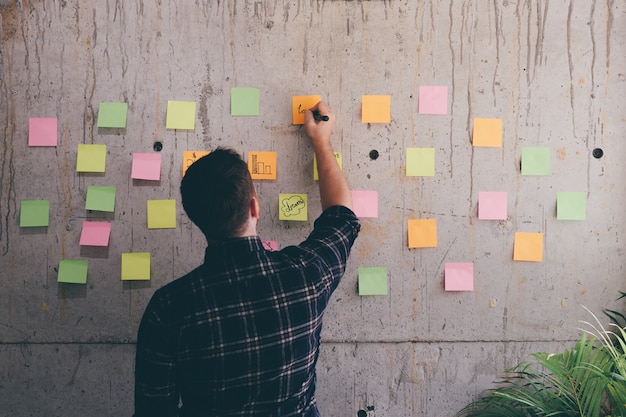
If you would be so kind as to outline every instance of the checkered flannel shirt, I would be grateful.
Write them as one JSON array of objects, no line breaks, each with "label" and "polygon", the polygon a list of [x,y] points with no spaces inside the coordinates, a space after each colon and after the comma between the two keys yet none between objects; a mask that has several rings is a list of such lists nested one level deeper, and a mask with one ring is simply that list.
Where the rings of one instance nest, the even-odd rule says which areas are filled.
[{"label": "checkered flannel shirt", "polygon": [[313,231],[303,243],[274,252],[266,251],[258,237],[233,239],[207,246],[204,265],[156,291],[146,309],[138,332],[135,381],[135,416],[318,416],[315,400],[315,367],[318,356],[323,313],[344,272],[348,255],[360,229],[358,220],[352,211],[340,206],[327,208],[315,222]]}]

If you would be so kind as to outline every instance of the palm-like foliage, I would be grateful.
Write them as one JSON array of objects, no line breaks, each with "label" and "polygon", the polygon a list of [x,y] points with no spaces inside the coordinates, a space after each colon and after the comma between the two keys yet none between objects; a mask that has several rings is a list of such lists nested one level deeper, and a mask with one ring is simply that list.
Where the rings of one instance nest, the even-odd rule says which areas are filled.
[{"label": "palm-like foliage", "polygon": [[626,417],[626,330],[613,322],[610,326],[613,330],[605,330],[594,315],[596,325],[584,321],[589,330],[584,330],[581,338],[571,351],[567,350],[560,354],[534,353],[531,358],[506,371],[502,380],[498,382],[498,387],[489,391],[460,411],[457,417],[551,417],[563,416],[582,417]]}]

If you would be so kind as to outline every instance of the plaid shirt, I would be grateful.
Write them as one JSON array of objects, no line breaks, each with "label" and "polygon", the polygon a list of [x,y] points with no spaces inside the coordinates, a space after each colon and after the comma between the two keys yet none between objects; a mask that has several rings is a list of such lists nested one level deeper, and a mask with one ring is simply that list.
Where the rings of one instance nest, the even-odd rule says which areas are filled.
[{"label": "plaid shirt", "polygon": [[136,353],[135,416],[318,416],[315,400],[315,367],[318,356],[323,313],[344,272],[348,255],[361,227],[356,216],[345,207],[336,206],[327,208],[315,222],[313,231],[303,243],[275,252],[266,251],[258,237],[237,238],[207,246],[204,265],[156,291],[146,309],[139,328]]}]

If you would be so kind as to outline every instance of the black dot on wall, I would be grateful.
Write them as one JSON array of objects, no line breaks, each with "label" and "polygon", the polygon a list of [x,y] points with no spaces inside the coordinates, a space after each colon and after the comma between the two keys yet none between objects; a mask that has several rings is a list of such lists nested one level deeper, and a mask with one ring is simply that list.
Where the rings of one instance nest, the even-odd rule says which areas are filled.
[{"label": "black dot on wall", "polygon": [[597,159],[603,158],[602,157],[604,153],[602,149],[598,148],[597,148],[592,151],[592,155]]},{"label": "black dot on wall", "polygon": [[154,143],[153,146],[154,151],[159,152],[162,150],[163,146],[164,145],[160,142],[158,141]]},{"label": "black dot on wall", "polygon": [[379,152],[376,150],[372,150],[369,152],[369,156],[372,160],[376,160],[379,156]]},{"label": "black dot on wall", "polygon": [[357,413],[357,417],[367,417],[367,412],[364,410],[359,410]]}]

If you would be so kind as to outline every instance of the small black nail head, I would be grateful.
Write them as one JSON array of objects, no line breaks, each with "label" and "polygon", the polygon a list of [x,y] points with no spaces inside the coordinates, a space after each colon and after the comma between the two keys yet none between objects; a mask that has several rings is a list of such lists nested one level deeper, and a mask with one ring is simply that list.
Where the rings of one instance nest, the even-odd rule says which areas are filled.
[{"label": "small black nail head", "polygon": [[604,154],[602,149],[601,148],[597,148],[592,151],[592,155],[597,159],[598,159],[602,158],[603,154]]},{"label": "small black nail head", "polygon": [[376,150],[371,150],[369,154],[369,156],[372,160],[376,160],[379,156],[379,152]]},{"label": "small black nail head", "polygon": [[164,145],[160,142],[158,141],[154,143],[153,146],[154,151],[159,152],[162,150],[163,146]]}]

